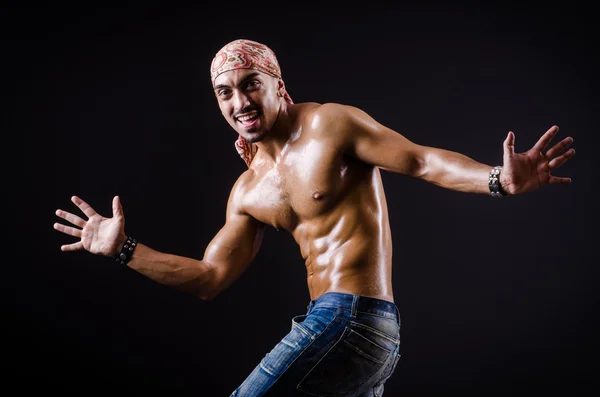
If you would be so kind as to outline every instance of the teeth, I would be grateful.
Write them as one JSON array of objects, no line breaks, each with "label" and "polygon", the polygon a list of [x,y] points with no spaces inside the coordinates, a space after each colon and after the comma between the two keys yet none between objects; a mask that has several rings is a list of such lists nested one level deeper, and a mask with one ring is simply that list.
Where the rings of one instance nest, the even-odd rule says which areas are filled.
[{"label": "teeth", "polygon": [[258,114],[256,113],[252,113],[251,115],[247,115],[239,117],[238,116],[238,120],[242,121],[246,121],[251,119],[255,117]]}]

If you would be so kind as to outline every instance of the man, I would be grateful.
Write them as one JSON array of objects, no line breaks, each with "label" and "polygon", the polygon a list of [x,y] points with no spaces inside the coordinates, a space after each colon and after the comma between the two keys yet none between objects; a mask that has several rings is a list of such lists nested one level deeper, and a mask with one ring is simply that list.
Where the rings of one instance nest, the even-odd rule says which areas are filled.
[{"label": "man", "polygon": [[123,210],[118,197],[113,198],[113,218],[104,218],[77,196],[71,199],[87,217],[87,221],[69,212],[57,210],[56,214],[76,227],[55,223],[55,229],[81,240],[61,247],[63,251],[87,250],[92,253],[109,256],[156,281],[210,300],[234,282],[253,260],[260,246],[264,229],[267,225],[290,232],[298,244],[306,265],[310,300],[307,313],[293,318],[291,331],[266,355],[232,396],[380,396],[400,357],[400,320],[392,288],[392,247],[386,202],[379,169],[420,178],[445,188],[463,192],[487,194],[495,198],[534,191],[545,184],[567,184],[571,178],[554,176],[550,173],[574,155],[574,149],[566,150],[573,140],[569,136],[547,149],[559,127],[553,125],[528,152],[516,153],[514,149],[515,135],[510,131],[504,142],[503,165],[495,167],[477,162],[459,153],[414,143],[355,107],[332,103],[294,103],[287,92],[275,54],[266,45],[248,40],[235,40],[224,46],[216,55],[211,66],[212,85],[222,114],[239,136],[234,146],[249,167],[236,181],[229,196],[225,224],[209,244],[201,260],[158,252],[125,235]]}]

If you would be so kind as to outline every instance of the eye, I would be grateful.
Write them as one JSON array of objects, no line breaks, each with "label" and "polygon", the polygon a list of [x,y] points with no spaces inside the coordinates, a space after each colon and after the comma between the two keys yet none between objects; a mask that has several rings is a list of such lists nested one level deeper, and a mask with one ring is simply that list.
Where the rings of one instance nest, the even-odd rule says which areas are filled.
[{"label": "eye", "polygon": [[246,88],[252,89],[257,88],[260,84],[261,83],[257,80],[251,80],[246,83]]},{"label": "eye", "polygon": [[228,95],[230,91],[231,90],[225,89],[221,89],[217,91],[217,95],[220,97],[224,97]]}]

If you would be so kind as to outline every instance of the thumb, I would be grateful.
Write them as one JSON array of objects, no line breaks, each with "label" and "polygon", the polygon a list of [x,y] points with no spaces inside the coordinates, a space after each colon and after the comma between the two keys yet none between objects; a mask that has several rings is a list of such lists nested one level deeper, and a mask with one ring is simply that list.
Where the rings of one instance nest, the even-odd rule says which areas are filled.
[{"label": "thumb", "polygon": [[120,200],[119,196],[114,196],[112,204],[113,216],[123,216],[123,209]]},{"label": "thumb", "polygon": [[504,142],[504,151],[505,155],[509,155],[509,156],[514,154],[514,150],[515,136],[513,132],[511,131],[510,130]]}]

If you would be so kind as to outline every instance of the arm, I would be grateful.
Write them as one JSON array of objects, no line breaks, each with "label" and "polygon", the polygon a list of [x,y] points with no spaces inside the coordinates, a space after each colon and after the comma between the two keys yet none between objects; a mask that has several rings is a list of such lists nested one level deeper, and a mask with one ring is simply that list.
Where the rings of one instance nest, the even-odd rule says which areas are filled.
[{"label": "arm", "polygon": [[[205,300],[213,299],[216,295],[232,284],[244,271],[254,258],[261,244],[264,228],[262,224],[241,211],[239,195],[235,186],[228,200],[225,224],[208,245],[201,260],[159,252],[143,244],[138,244],[128,266],[142,274],[162,284],[174,287],[180,290],[197,296]],[[55,214],[82,229],[55,223],[54,229],[82,239],[78,242],[61,246],[62,251],[86,250],[95,254],[113,257],[118,253],[125,240],[123,211],[118,197],[113,198],[113,218],[105,218],[98,214],[86,203],[75,195],[72,200],[88,218],[87,222],[78,216],[59,209]]]},{"label": "arm", "polygon": [[[492,166],[477,161],[463,154],[443,149],[420,145],[412,142],[397,132],[379,123],[362,110],[350,106],[331,104],[326,104],[321,111],[324,120],[335,120],[330,127],[349,143],[349,151],[360,160],[389,171],[416,177],[445,188],[463,192],[489,194],[488,179]],[[510,131],[504,142],[503,169],[500,180],[503,190],[510,194],[518,194],[534,190],[547,183],[570,183],[570,178],[551,176],[551,170],[559,167],[576,152],[572,149],[561,154],[573,141],[571,137],[565,138],[544,153],[545,148],[558,130],[558,126],[552,126],[529,151],[522,153],[515,153],[514,149],[515,135]]]},{"label": "arm", "polygon": [[194,294],[205,300],[211,300],[240,277],[255,257],[262,241],[264,226],[248,215],[241,212],[235,204],[230,202],[227,211],[226,222],[208,245],[201,261],[200,260],[159,252],[139,243],[128,266],[160,283]]}]

